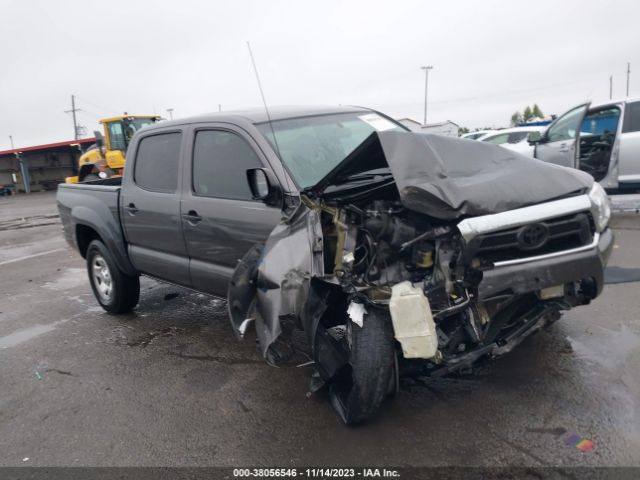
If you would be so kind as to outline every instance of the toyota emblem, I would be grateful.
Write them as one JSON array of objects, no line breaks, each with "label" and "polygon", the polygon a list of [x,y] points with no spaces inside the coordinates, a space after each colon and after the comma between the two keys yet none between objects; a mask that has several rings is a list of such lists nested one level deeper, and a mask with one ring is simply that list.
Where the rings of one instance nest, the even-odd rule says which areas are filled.
[{"label": "toyota emblem", "polygon": [[517,237],[519,248],[523,250],[532,250],[540,248],[547,242],[549,235],[549,231],[546,225],[539,223],[527,225],[518,230]]}]

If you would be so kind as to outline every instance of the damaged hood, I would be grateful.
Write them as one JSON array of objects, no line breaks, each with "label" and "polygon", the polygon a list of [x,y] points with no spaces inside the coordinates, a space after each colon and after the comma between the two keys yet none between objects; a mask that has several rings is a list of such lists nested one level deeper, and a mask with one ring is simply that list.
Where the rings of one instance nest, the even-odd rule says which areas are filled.
[{"label": "damaged hood", "polygon": [[340,198],[336,187],[361,174],[383,168],[389,168],[395,182],[401,201],[406,208],[441,219],[455,219],[459,217],[493,214],[555,199],[590,188],[594,179],[585,172],[546,163],[489,143],[448,137],[438,135],[409,132],[388,131],[373,133],[336,167],[310,190],[317,195],[329,194],[335,198]]}]

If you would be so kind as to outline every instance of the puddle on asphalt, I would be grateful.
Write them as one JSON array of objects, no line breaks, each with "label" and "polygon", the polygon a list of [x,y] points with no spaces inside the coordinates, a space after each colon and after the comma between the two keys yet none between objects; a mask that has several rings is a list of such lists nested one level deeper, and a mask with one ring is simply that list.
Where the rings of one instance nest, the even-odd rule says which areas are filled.
[{"label": "puddle on asphalt", "polygon": [[28,328],[20,330],[0,338],[0,349],[10,348],[30,340],[38,336],[52,331],[59,325],[68,321],[66,318],[46,325],[38,324]]},{"label": "puddle on asphalt", "polygon": [[68,268],[60,274],[56,280],[50,282],[46,282],[42,287],[48,289],[57,291],[74,289],[80,287],[89,286],[86,270],[82,268]]},{"label": "puddle on asphalt", "polygon": [[640,359],[640,336],[624,324],[619,330],[613,330],[600,327],[590,335],[584,335],[579,339],[568,337],[576,356],[587,361],[588,367],[583,370],[583,374],[595,377],[597,382],[602,385],[613,402],[609,407],[616,412],[615,418],[619,425],[619,429],[624,432],[636,445],[640,445],[640,429],[636,426],[640,425],[639,403],[640,393],[640,381],[637,374],[637,366]]},{"label": "puddle on asphalt", "polygon": [[613,266],[609,266],[605,270],[604,284],[614,284],[621,283],[636,282],[640,281],[640,268],[628,268]]},{"label": "puddle on asphalt", "polygon": [[604,368],[607,372],[620,374],[628,363],[631,368],[630,359],[634,356],[640,356],[640,336],[634,332],[626,325],[622,325],[619,330],[613,330],[597,326],[595,335],[582,336],[580,340],[569,336],[568,339],[574,352],[580,357]]}]

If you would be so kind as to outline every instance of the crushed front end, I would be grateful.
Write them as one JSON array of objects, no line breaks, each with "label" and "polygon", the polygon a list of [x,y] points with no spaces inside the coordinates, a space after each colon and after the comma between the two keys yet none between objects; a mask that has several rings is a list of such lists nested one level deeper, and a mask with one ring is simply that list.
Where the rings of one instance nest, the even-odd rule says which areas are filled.
[{"label": "crushed front end", "polygon": [[[560,317],[560,311],[588,303],[602,291],[604,268],[613,244],[613,236],[607,226],[609,215],[606,197],[597,184],[553,200],[482,215],[435,216],[424,211],[436,209],[437,199],[426,210],[407,200],[407,189],[399,191],[396,182],[381,175],[372,179],[371,184],[330,195],[302,195],[298,210],[276,228],[263,250],[244,260],[245,279],[254,278],[253,283],[236,278],[236,285],[254,285],[256,330],[266,359],[278,363],[277,342],[287,319],[306,334],[315,368],[312,388],[328,385],[334,407],[348,425],[366,420],[397,387],[402,375],[441,376],[484,359],[504,355],[532,333]],[[244,316],[235,315],[237,328]]]},{"label": "crushed front end", "polygon": [[[530,334],[559,318],[560,311],[589,303],[602,290],[604,266],[612,247],[612,234],[608,228],[598,229],[594,223],[592,202],[587,194],[494,215],[476,217],[456,223],[433,219],[406,209],[398,201],[375,201],[361,206],[349,205],[339,208],[318,207],[321,213],[324,275],[318,275],[311,281],[307,327],[312,329],[315,359],[320,376],[331,384],[334,404],[347,423],[362,421],[372,409],[367,406],[353,406],[354,398],[377,405],[390,391],[377,384],[381,375],[392,390],[399,375],[439,376],[472,364],[482,358],[498,356],[508,352]],[[362,335],[367,328],[373,328],[374,341],[385,338],[396,345],[393,358],[379,361],[372,352],[355,351],[355,355],[365,355],[365,365],[371,365],[370,380],[361,372],[353,372],[354,364],[366,369],[353,356],[354,335]],[[387,329],[378,324],[385,322],[394,328]]]}]

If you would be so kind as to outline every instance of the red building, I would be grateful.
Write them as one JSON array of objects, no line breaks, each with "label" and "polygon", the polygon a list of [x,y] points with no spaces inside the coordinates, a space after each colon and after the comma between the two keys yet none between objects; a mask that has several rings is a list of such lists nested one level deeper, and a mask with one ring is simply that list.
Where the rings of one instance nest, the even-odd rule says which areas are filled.
[{"label": "red building", "polygon": [[0,186],[11,186],[15,192],[37,191],[55,189],[57,184],[64,182],[65,177],[75,175],[77,171],[77,159],[89,146],[95,142],[95,138],[82,139],[13,149],[0,152]]}]

